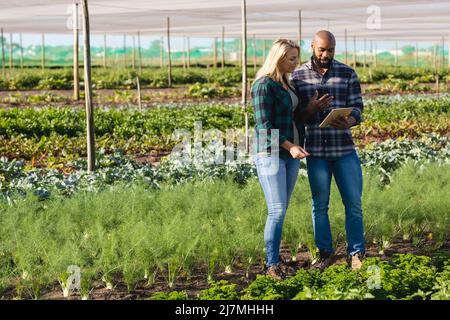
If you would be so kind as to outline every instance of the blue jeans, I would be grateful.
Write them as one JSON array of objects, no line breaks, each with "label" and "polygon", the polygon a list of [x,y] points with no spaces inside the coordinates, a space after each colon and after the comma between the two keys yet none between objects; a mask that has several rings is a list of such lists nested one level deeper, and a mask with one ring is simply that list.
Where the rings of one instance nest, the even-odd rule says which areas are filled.
[{"label": "blue jeans", "polygon": [[281,158],[264,155],[256,155],[255,161],[258,177],[264,193],[268,211],[264,232],[264,236],[266,252],[266,266],[277,265],[279,262],[279,253],[283,223],[290,198],[297,179],[300,165],[300,160],[291,158],[285,160]]},{"label": "blue jeans", "polygon": [[351,255],[365,252],[363,221],[361,202],[362,190],[362,174],[360,162],[355,150],[351,153],[334,159],[315,157],[311,156],[307,158],[307,167],[308,177],[312,194],[312,215],[315,243],[319,250],[328,253],[333,253],[332,238],[328,214],[331,178],[333,174],[345,208],[345,225],[347,237],[347,253]]}]

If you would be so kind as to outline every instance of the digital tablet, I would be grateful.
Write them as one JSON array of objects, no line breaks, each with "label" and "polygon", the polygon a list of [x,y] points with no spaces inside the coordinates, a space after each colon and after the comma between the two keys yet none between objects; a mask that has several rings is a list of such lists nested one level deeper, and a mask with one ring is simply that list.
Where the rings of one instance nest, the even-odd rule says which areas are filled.
[{"label": "digital tablet", "polygon": [[331,122],[335,119],[341,117],[348,117],[353,109],[352,107],[347,107],[349,108],[343,108],[333,109],[322,122],[319,126],[320,128],[324,128],[329,127]]}]

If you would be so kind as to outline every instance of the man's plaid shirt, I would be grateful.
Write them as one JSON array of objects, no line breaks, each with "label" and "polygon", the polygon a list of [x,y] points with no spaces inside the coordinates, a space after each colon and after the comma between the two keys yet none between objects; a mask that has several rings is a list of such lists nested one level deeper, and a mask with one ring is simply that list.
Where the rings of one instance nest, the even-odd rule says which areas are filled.
[{"label": "man's plaid shirt", "polygon": [[339,129],[331,127],[323,128],[319,128],[319,125],[325,118],[331,110],[337,108],[352,107],[354,108],[351,114],[356,120],[356,124],[360,123],[362,119],[363,104],[359,79],[353,69],[343,63],[333,60],[331,66],[323,76],[318,72],[313,69],[312,60],[304,64],[292,73],[292,80],[300,97],[300,109],[304,110],[317,89],[319,93],[319,97],[327,93],[334,98],[329,108],[312,116],[305,124],[306,128],[305,149],[313,156],[328,158],[334,158],[342,156],[351,152],[355,149],[350,129]]},{"label": "man's plaid shirt", "polygon": [[255,149],[256,153],[264,152],[265,153],[270,153],[277,150],[272,150],[272,130],[277,128],[279,137],[278,141],[279,145],[278,150],[280,158],[284,159],[292,157],[288,151],[280,146],[287,140],[293,143],[294,139],[293,121],[295,117],[295,124],[299,133],[300,139],[300,145],[302,146],[304,127],[302,123],[298,120],[299,107],[296,108],[295,115],[293,114],[292,101],[289,92],[279,83],[267,76],[258,79],[253,85],[251,91],[255,125]]}]

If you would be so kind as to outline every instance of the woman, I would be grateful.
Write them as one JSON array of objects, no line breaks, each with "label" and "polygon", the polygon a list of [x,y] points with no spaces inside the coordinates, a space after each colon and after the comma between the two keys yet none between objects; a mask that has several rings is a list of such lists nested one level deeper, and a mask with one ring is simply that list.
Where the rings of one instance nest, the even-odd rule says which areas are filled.
[{"label": "woman", "polygon": [[[300,164],[300,160],[308,156],[308,152],[302,148],[304,127],[299,120],[298,109],[299,98],[289,81],[288,75],[294,71],[299,61],[299,46],[291,40],[285,39],[275,41],[263,65],[257,74],[252,87],[252,100],[255,122],[255,140],[256,152],[255,161],[258,177],[264,193],[268,211],[264,234],[266,253],[266,274],[280,281],[285,276],[280,267],[279,252],[283,223],[289,200],[297,179]],[[310,102],[314,108],[331,103],[326,99],[317,99],[317,94]]]}]

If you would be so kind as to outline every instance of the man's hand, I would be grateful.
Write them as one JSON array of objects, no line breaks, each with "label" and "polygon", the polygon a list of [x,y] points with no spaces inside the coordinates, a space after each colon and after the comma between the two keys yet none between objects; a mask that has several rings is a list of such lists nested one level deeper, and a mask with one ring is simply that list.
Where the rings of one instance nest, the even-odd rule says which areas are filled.
[{"label": "man's hand", "polygon": [[317,112],[325,110],[331,103],[333,99],[333,97],[328,94],[323,95],[321,98],[317,99],[318,97],[318,91],[316,90],[313,96],[310,100],[308,104],[306,109],[308,113],[309,114],[313,114]]},{"label": "man's hand", "polygon": [[332,127],[340,129],[347,129],[355,125],[356,124],[356,120],[354,117],[350,116],[348,118],[342,117],[337,118],[333,120],[330,124]]}]

